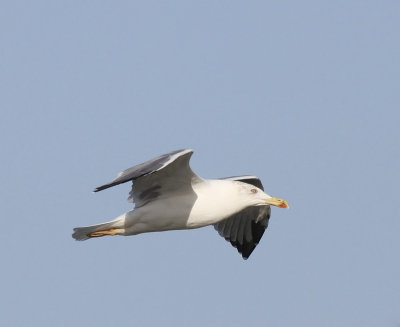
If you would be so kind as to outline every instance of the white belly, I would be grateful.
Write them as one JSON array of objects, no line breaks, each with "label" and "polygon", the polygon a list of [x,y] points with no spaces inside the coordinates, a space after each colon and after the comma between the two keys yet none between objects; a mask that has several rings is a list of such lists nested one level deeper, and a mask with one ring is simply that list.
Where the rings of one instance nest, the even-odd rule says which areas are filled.
[{"label": "white belly", "polygon": [[160,198],[126,214],[125,223],[126,235],[132,235],[147,232],[186,229],[198,228],[216,223],[238,212],[244,208],[242,204],[232,200],[234,198],[231,189],[226,189],[225,184],[218,182],[217,186],[222,186],[214,192],[205,191],[200,187],[194,189],[195,193],[189,194],[183,194],[165,198]]}]

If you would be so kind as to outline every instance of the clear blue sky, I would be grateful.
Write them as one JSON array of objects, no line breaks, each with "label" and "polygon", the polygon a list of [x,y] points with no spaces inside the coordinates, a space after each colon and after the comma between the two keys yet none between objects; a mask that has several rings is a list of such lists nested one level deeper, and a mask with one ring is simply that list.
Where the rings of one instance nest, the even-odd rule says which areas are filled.
[{"label": "clear blue sky", "polygon": [[[267,326],[348,327],[397,326],[400,322],[400,214],[399,210],[400,154],[400,3],[396,1],[364,1],[62,1],[3,1],[0,7],[0,142],[1,259],[0,326]],[[91,189],[110,180],[121,170],[170,150],[193,147],[192,168],[206,178],[255,173],[263,180],[267,193],[288,199],[291,210],[272,209],[270,225],[254,254],[246,261],[211,228],[76,242],[71,238],[72,227],[97,223],[114,218],[132,207],[126,201],[129,184],[94,194]]]}]

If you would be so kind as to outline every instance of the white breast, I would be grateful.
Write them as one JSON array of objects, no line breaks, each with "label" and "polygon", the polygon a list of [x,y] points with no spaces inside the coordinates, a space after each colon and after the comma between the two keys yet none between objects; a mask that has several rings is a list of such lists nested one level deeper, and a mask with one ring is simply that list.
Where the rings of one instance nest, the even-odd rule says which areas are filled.
[{"label": "white breast", "polygon": [[196,228],[217,223],[240,211],[246,207],[245,203],[240,200],[240,184],[236,182],[223,180],[208,180],[198,185],[195,185],[194,191],[198,196],[191,211],[187,221],[187,228]]}]

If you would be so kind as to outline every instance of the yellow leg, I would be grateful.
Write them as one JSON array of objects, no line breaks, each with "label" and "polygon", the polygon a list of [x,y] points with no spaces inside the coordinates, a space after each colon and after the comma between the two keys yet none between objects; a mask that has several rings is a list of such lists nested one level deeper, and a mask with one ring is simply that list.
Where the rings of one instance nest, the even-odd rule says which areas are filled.
[{"label": "yellow leg", "polygon": [[112,235],[112,236],[117,234],[118,233],[118,229],[116,229],[112,228],[112,229],[100,231],[90,233],[88,236],[91,237],[99,237],[108,235]]}]

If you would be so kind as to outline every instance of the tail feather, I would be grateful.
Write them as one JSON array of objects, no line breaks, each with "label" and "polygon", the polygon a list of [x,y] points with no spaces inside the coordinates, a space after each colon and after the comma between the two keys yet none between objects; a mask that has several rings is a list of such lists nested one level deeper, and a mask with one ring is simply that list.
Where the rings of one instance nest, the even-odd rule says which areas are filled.
[{"label": "tail feather", "polygon": [[78,227],[73,229],[74,233],[72,235],[73,238],[78,241],[83,241],[88,239],[91,238],[90,234],[101,231],[110,229],[111,228],[116,228],[120,227],[121,223],[120,221],[114,221],[116,220],[113,221],[95,225],[82,227]]}]

